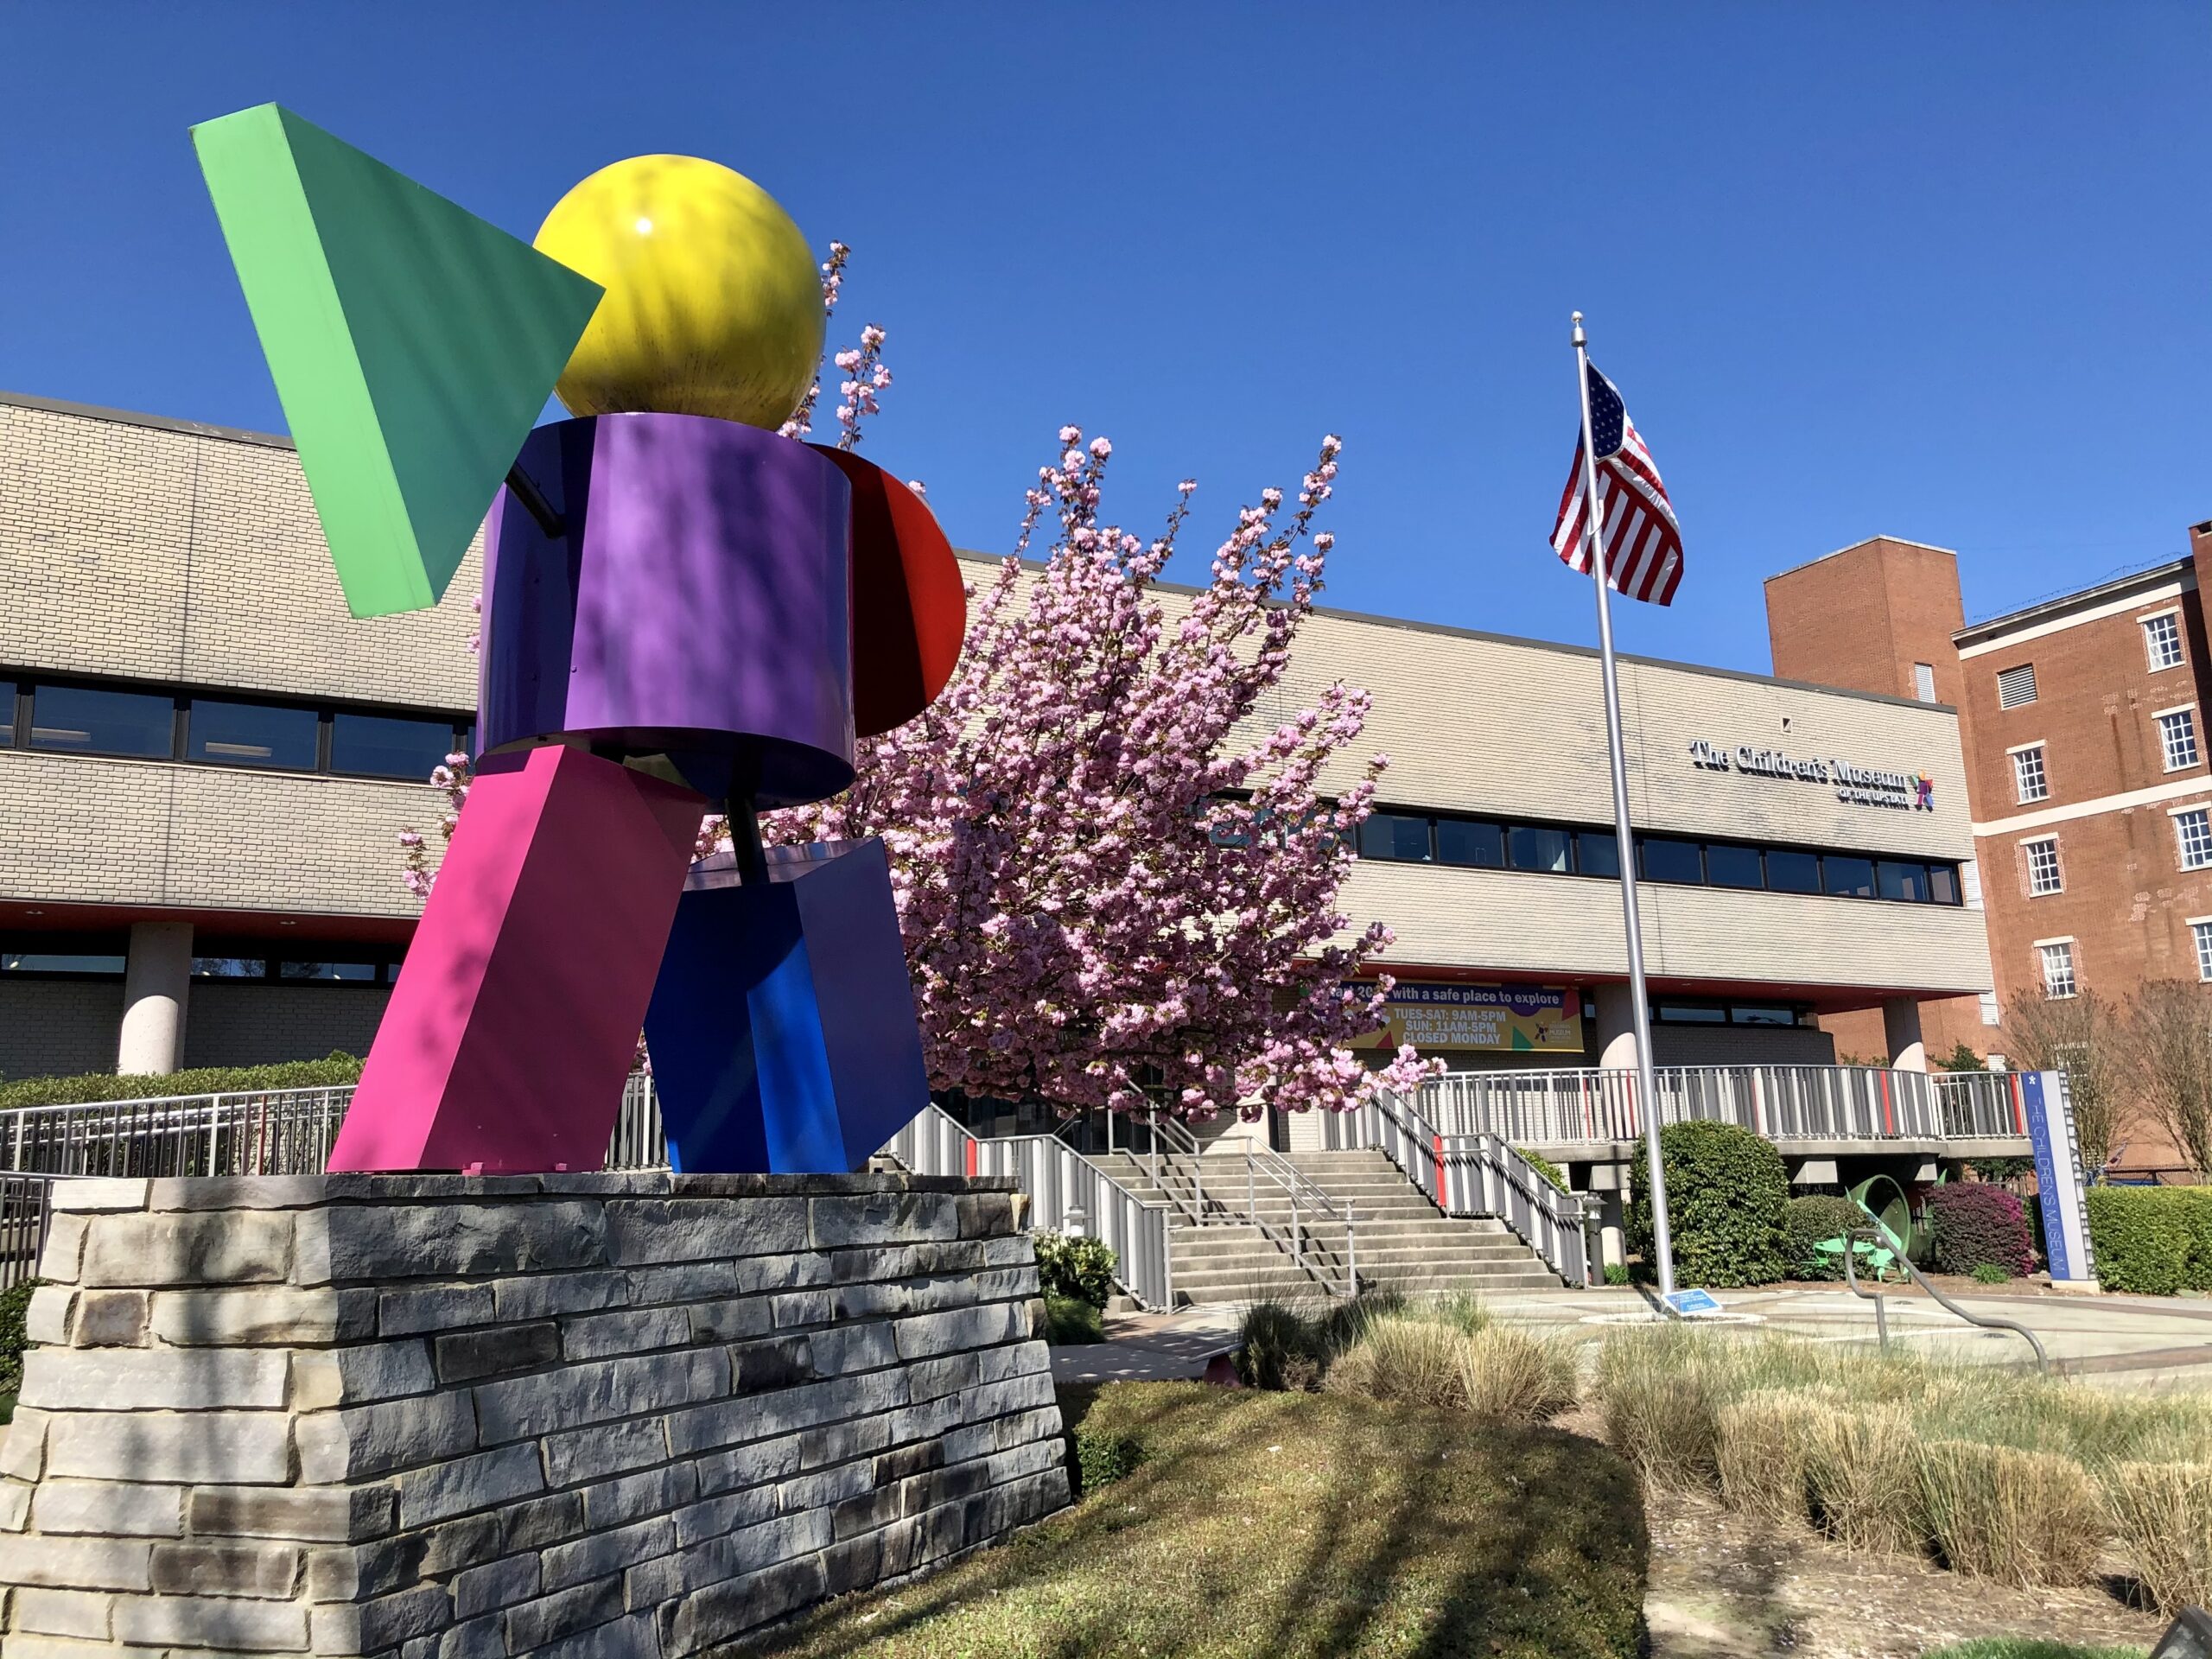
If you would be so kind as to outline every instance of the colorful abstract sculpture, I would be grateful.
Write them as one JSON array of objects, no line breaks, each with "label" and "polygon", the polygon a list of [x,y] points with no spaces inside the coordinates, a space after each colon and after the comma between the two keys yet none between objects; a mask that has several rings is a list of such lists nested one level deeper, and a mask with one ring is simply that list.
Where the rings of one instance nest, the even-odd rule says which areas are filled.
[{"label": "colorful abstract sculpture", "polygon": [[[823,301],[804,239],[771,196],[731,169],[686,156],[641,156],[593,174],[554,207],[531,249],[272,105],[197,126],[193,134],[352,609],[363,617],[435,603],[487,506],[476,778],[329,1165],[334,1169],[584,1170],[602,1162],[641,1025],[652,1052],[672,1164],[685,1171],[856,1169],[928,1098],[885,850],[878,841],[763,849],[756,812],[827,798],[852,782],[855,735],[887,732],[922,711],[948,682],[965,626],[965,594],[950,543],[918,495],[871,462],[779,435],[817,366]],[[692,862],[701,816],[727,812],[734,852]],[[529,428],[550,385],[578,418]]]}]

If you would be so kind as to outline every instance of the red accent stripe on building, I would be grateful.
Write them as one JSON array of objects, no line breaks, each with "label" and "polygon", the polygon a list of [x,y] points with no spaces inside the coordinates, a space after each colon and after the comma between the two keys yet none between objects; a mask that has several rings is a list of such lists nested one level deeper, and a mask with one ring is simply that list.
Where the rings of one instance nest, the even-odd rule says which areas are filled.
[{"label": "red accent stripe on building", "polygon": [[976,1140],[971,1137],[963,1137],[964,1153],[964,1167],[966,1175],[972,1178],[977,1174],[978,1157],[978,1145]]},{"label": "red accent stripe on building", "polygon": [[1894,1136],[1896,1133],[1890,1077],[1887,1069],[1878,1072],[1881,1088],[1885,1135]]}]

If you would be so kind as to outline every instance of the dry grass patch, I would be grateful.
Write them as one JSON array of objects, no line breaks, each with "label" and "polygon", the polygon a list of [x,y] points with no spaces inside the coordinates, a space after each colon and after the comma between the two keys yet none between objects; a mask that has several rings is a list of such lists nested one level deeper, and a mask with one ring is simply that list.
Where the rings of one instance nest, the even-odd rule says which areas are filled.
[{"label": "dry grass patch", "polygon": [[1480,1324],[1471,1332],[1410,1312],[1371,1321],[1362,1336],[1332,1363],[1325,1385],[1332,1390],[1457,1411],[1497,1424],[1545,1422],[1573,1408],[1578,1396],[1573,1345],[1558,1338],[1496,1324]]},{"label": "dry grass patch", "polygon": [[2171,1617],[2190,1605],[2212,1606],[2212,1463],[2122,1463],[2112,1466],[2103,1484],[2109,1519],[2145,1591],[2163,1612]]},{"label": "dry grass patch", "polygon": [[1953,1569],[2024,1586],[2092,1583],[2107,1529],[2095,1484],[2080,1462],[2058,1454],[1963,1440],[1940,1440],[1923,1445],[1919,1461],[1922,1506],[1930,1538]]},{"label": "dry grass patch", "polygon": [[1907,1413],[1891,1404],[1862,1409],[1836,1408],[1821,1414],[1812,1427],[1808,1475],[1815,1512],[1824,1529],[1845,1547],[1866,1553],[1908,1553],[1920,1551],[1927,1539],[1919,1504],[1918,1440]]},{"label": "dry grass patch", "polygon": [[1014,1540],[895,1591],[849,1597],[782,1635],[768,1650],[791,1659],[1077,1659],[1141,1654],[1154,1659],[1632,1659],[1640,1637],[1647,1548],[1641,1497],[1630,1471],[1599,1445],[1557,1430],[1483,1424],[1460,1414],[1329,1394],[1225,1390],[1187,1383],[1117,1383],[1101,1389],[1079,1427],[1087,1434],[1141,1441],[1145,1460],[1125,1478]]}]

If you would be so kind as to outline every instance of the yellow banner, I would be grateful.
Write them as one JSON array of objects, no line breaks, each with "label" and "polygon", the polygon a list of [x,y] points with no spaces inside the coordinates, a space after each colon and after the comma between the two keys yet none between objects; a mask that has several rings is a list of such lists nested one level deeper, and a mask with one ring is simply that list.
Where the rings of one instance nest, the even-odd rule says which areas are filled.
[{"label": "yellow banner", "polygon": [[1580,991],[1572,988],[1399,982],[1387,1003],[1388,1023],[1383,1030],[1354,1044],[1355,1048],[1395,1047],[1409,1043],[1425,1053],[1435,1051],[1582,1052]]}]

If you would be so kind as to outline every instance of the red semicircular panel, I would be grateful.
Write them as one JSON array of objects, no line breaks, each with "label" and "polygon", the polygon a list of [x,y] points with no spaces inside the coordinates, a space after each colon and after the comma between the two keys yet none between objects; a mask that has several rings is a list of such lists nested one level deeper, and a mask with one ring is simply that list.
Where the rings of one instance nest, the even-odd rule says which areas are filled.
[{"label": "red semicircular panel", "polygon": [[893,730],[919,714],[947,684],[960,654],[967,620],[963,580],[949,540],[925,502],[897,478],[857,454],[823,445],[812,445],[841,468],[850,484],[853,499],[851,583],[853,707],[856,737],[868,737]]}]

